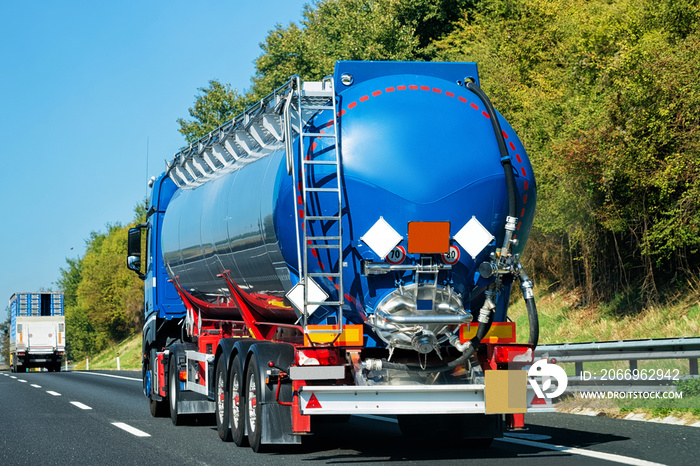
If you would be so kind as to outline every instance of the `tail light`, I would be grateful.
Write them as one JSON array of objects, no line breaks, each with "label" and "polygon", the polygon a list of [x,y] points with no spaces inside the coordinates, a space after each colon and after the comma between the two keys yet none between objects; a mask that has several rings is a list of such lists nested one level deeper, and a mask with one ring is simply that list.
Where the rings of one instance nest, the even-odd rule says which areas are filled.
[{"label": "tail light", "polygon": [[532,347],[528,346],[508,345],[510,346],[495,346],[494,351],[494,359],[497,364],[512,363],[518,363],[529,364],[533,362],[534,358],[534,351]]}]

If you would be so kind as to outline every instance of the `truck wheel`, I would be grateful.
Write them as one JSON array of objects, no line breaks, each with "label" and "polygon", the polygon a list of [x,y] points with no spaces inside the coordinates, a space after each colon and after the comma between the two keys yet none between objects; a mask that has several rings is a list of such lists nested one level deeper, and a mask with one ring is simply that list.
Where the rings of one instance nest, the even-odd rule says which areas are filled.
[{"label": "truck wheel", "polygon": [[230,391],[226,389],[227,375],[226,364],[225,357],[222,356],[219,360],[216,367],[215,386],[216,391],[215,396],[216,405],[215,406],[215,414],[218,434],[222,441],[226,442],[230,442],[232,438],[230,419],[230,412],[229,405],[231,400]]},{"label": "truck wheel", "polygon": [[168,397],[170,401],[170,414],[171,420],[174,425],[183,425],[185,416],[178,413],[178,406],[177,406],[180,395],[179,369],[177,363],[177,358],[176,354],[172,354],[170,359],[169,372]]},{"label": "truck wheel", "polygon": [[257,453],[263,452],[265,447],[261,442],[263,417],[262,414],[262,405],[263,397],[262,393],[263,387],[260,375],[261,371],[255,354],[253,354],[250,359],[246,377],[245,401],[246,419],[246,424],[248,432],[248,438],[251,448]]},{"label": "truck wheel", "polygon": [[229,394],[230,398],[229,403],[230,413],[229,418],[230,422],[232,439],[237,446],[246,446],[245,423],[245,400],[242,379],[242,368],[239,355],[236,355],[232,362],[229,377]]},{"label": "truck wheel", "polygon": [[152,398],[153,394],[151,389],[153,381],[152,380],[153,374],[150,369],[150,365],[148,362],[144,362],[143,369],[143,391],[149,402],[149,408],[150,412],[153,417],[166,417],[169,413],[169,407],[167,401],[163,400],[156,400]]}]

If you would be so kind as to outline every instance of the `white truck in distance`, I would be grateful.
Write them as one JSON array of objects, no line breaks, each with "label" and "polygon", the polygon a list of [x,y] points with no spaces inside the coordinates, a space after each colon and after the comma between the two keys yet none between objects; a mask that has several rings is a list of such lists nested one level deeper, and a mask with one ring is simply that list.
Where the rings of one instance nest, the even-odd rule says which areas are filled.
[{"label": "white truck in distance", "polygon": [[26,372],[27,368],[38,367],[45,367],[49,372],[60,371],[62,357],[65,350],[65,321],[63,305],[63,293],[42,293],[15,293],[10,299],[11,326],[10,341],[10,365],[13,372]]}]

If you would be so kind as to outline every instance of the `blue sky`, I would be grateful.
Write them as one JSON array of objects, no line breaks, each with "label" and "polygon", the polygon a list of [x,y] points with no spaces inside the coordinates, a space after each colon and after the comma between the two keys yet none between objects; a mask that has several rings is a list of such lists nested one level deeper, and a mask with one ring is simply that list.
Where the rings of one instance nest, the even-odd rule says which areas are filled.
[{"label": "blue sky", "polygon": [[0,1],[0,174],[0,262],[1,266],[0,295],[4,309],[12,293],[53,289],[67,258],[82,257],[91,231],[106,232],[106,223],[130,223],[135,205],[147,195],[147,178],[162,172],[165,162],[185,143],[175,120],[188,115],[199,88],[207,86],[210,79],[219,79],[242,91],[249,88],[255,60],[262,52],[259,45],[277,24],[299,23],[306,0],[196,0],[52,1],[40,0],[30,2]]}]

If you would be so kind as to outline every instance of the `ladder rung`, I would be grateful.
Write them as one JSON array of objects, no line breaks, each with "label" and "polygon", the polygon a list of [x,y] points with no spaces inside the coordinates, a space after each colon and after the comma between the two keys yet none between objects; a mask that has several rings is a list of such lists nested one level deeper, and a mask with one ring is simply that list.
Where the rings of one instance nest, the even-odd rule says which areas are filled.
[{"label": "ladder rung", "polygon": [[328,220],[340,221],[341,217],[337,216],[307,216],[306,215],[305,220],[309,221]]},{"label": "ladder rung", "polygon": [[333,91],[329,90],[309,90],[303,89],[301,96],[302,102],[304,99],[317,98],[325,98],[329,99],[333,96]]},{"label": "ladder rung", "polygon": [[313,160],[305,160],[302,162],[306,165],[337,165],[337,161],[333,161]]},{"label": "ladder rung", "polygon": [[340,241],[342,238],[339,236],[307,236],[306,239],[308,240],[315,241],[319,240],[324,241],[322,240],[335,241]]},{"label": "ladder rung", "polygon": [[306,305],[319,305],[334,306],[338,306],[344,304],[343,302],[335,301],[324,301],[322,302],[306,302]]},{"label": "ladder rung", "polygon": [[339,244],[335,244],[337,245],[307,245],[307,249],[340,249],[341,245]]},{"label": "ladder rung", "polygon": [[323,273],[325,272],[315,272],[311,273],[307,273],[307,277],[331,277],[335,278],[340,277],[341,274],[338,272],[330,273],[332,272]]},{"label": "ladder rung", "polygon": [[308,192],[320,192],[335,193],[340,192],[340,188],[313,188],[307,187],[306,190]]},{"label": "ladder rung", "polygon": [[335,138],[335,133],[330,133],[310,132],[304,132],[306,133],[302,133],[302,137],[331,137]]}]

